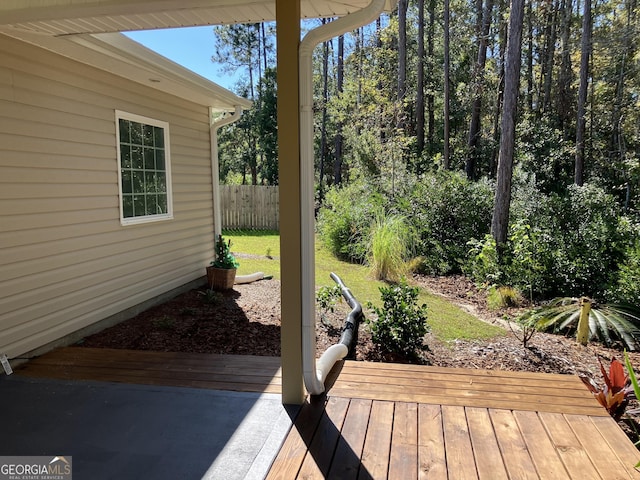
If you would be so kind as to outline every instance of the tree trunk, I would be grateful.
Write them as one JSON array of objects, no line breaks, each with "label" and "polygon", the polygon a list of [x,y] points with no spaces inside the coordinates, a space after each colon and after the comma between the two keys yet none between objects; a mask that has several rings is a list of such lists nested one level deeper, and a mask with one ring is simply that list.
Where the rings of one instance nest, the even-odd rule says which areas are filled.
[{"label": "tree trunk", "polygon": [[549,23],[548,36],[546,50],[546,57],[545,61],[546,69],[544,77],[543,90],[543,112],[547,113],[550,111],[551,99],[551,88],[553,76],[555,56],[555,49],[557,34],[557,13],[558,9],[557,2],[551,2],[551,11],[549,15]]},{"label": "tree trunk", "polygon": [[[435,129],[435,97],[433,93],[433,74],[430,70],[429,75],[429,92],[427,96],[428,125],[427,130],[427,143],[429,146],[429,151],[432,151],[432,147],[434,143]],[[429,59],[430,65],[433,65],[434,49],[435,8],[435,0],[429,0],[429,22],[427,42],[427,54]]]},{"label": "tree trunk", "polygon": [[482,98],[484,82],[484,71],[486,63],[486,59],[488,39],[490,29],[493,6],[493,0],[486,0],[486,8],[483,14],[482,9],[482,1],[478,1],[478,12],[480,27],[478,33],[478,54],[474,72],[474,98],[472,106],[472,114],[470,124],[468,140],[468,155],[466,165],[466,172],[468,180],[474,180],[476,176],[477,161],[478,157],[477,147],[480,135],[481,127],[481,120]]},{"label": "tree trunk", "polygon": [[586,129],[586,105],[588,89],[589,73],[589,61],[591,50],[591,33],[592,29],[591,10],[591,0],[584,0],[581,53],[580,81],[577,110],[576,149],[574,179],[575,185],[582,186],[584,182],[585,133]]},{"label": "tree trunk", "polygon": [[527,81],[526,100],[526,104],[529,111],[533,110],[534,75],[533,64],[534,41],[533,28],[533,9],[530,1],[526,6],[527,10],[526,20],[527,24],[527,48],[526,59],[527,71],[526,75]]},{"label": "tree trunk", "polygon": [[558,84],[557,105],[556,109],[558,121],[558,127],[563,133],[563,138],[567,140],[572,118],[571,111],[573,106],[572,97],[572,80],[573,74],[572,70],[570,38],[572,11],[572,0],[563,0],[562,7],[563,19],[561,37],[561,46],[562,46],[560,71],[558,78]]},{"label": "tree trunk", "polygon": [[416,149],[419,160],[424,150],[425,140],[425,109],[424,86],[424,72],[425,48],[424,39],[425,31],[424,16],[424,0],[418,0],[418,50],[417,81],[416,104]]},{"label": "tree trunk", "polygon": [[[336,125],[337,130],[335,138],[335,155],[333,169],[334,184],[338,185],[342,182],[343,142],[343,125],[341,121]],[[337,79],[337,89],[339,97],[343,93],[344,73],[344,37],[342,34],[338,39]]]},{"label": "tree trunk", "polygon": [[407,54],[407,36],[406,27],[408,0],[398,0],[398,55],[397,88],[398,116],[398,128],[405,128],[404,102],[406,93],[406,76]]},{"label": "tree trunk", "polygon": [[[508,25],[503,19],[498,24],[499,34],[499,80],[494,113],[493,124],[493,143],[494,147],[490,159],[489,174],[493,179],[496,176],[499,151],[498,147],[500,138],[500,123],[503,104],[504,92],[505,62]],[[504,0],[500,0],[498,8],[500,13],[505,11],[505,4]]]},{"label": "tree trunk", "polygon": [[449,27],[450,15],[450,0],[444,0],[444,85],[444,143],[443,162],[442,166],[445,170],[449,170],[450,158],[450,79],[450,31]]},{"label": "tree trunk", "polygon": [[509,19],[509,26],[505,67],[504,105],[501,126],[500,151],[498,165],[497,180],[494,209],[491,229],[492,235],[499,247],[506,242],[507,238],[511,193],[511,187],[513,164],[513,157],[515,142],[515,128],[521,60],[521,45],[524,10],[524,0],[512,0]]},{"label": "tree trunk", "polygon": [[[321,137],[319,174],[318,191],[319,202],[322,203],[324,196],[324,186],[325,166],[328,154],[327,135],[327,115],[328,93],[328,77],[329,41],[323,42],[323,61],[322,65],[323,85],[323,99],[321,125]],[[323,24],[325,23],[325,19],[323,19]]]}]

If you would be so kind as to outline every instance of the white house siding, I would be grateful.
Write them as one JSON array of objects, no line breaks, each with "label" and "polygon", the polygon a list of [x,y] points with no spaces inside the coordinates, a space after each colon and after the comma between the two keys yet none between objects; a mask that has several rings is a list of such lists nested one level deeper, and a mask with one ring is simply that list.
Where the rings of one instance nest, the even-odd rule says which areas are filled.
[{"label": "white house siding", "polygon": [[[193,104],[4,36],[0,35],[0,351],[13,358],[203,276],[212,252],[213,229],[208,112],[206,107]],[[174,216],[172,220],[125,226],[120,225],[116,148],[115,109],[169,122]]]}]

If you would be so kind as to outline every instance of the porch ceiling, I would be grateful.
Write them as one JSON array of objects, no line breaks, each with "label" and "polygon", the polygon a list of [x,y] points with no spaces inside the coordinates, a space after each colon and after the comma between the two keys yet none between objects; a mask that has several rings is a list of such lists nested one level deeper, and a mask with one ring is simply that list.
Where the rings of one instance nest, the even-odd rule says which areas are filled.
[{"label": "porch ceiling", "polygon": [[[22,31],[34,32],[56,36],[89,33],[99,33],[206,25],[273,21],[276,17],[275,0],[59,0],[3,0],[0,4],[0,25]],[[368,4],[370,0],[301,0],[301,18],[313,18],[342,16],[360,9]],[[395,5],[395,0],[387,0],[389,10]]]}]

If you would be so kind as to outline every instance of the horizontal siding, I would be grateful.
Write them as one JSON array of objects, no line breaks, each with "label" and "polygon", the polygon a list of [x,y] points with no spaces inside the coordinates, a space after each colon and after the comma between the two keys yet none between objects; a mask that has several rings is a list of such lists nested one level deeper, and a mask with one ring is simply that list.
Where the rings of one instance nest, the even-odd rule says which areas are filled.
[{"label": "horizontal siding", "polygon": [[[208,111],[206,107],[198,106],[0,35],[0,351],[15,357],[200,277],[212,257],[212,203]],[[119,218],[115,123],[115,109],[169,122],[174,219],[139,225],[120,226]]]}]

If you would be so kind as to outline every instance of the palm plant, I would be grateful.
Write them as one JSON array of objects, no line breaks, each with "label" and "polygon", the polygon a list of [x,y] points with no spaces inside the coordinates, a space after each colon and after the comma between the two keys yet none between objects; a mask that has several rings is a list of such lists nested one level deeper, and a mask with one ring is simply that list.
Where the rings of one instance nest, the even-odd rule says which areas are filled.
[{"label": "palm plant", "polygon": [[[629,350],[635,350],[640,344],[640,308],[629,304],[598,304],[591,301],[591,308],[588,314],[589,339],[596,338],[608,347],[617,341],[621,341]],[[545,331],[562,332],[569,335],[577,331],[582,309],[580,299],[568,297],[555,298],[548,304],[529,311],[520,317],[520,321],[533,325],[539,330]]]}]

